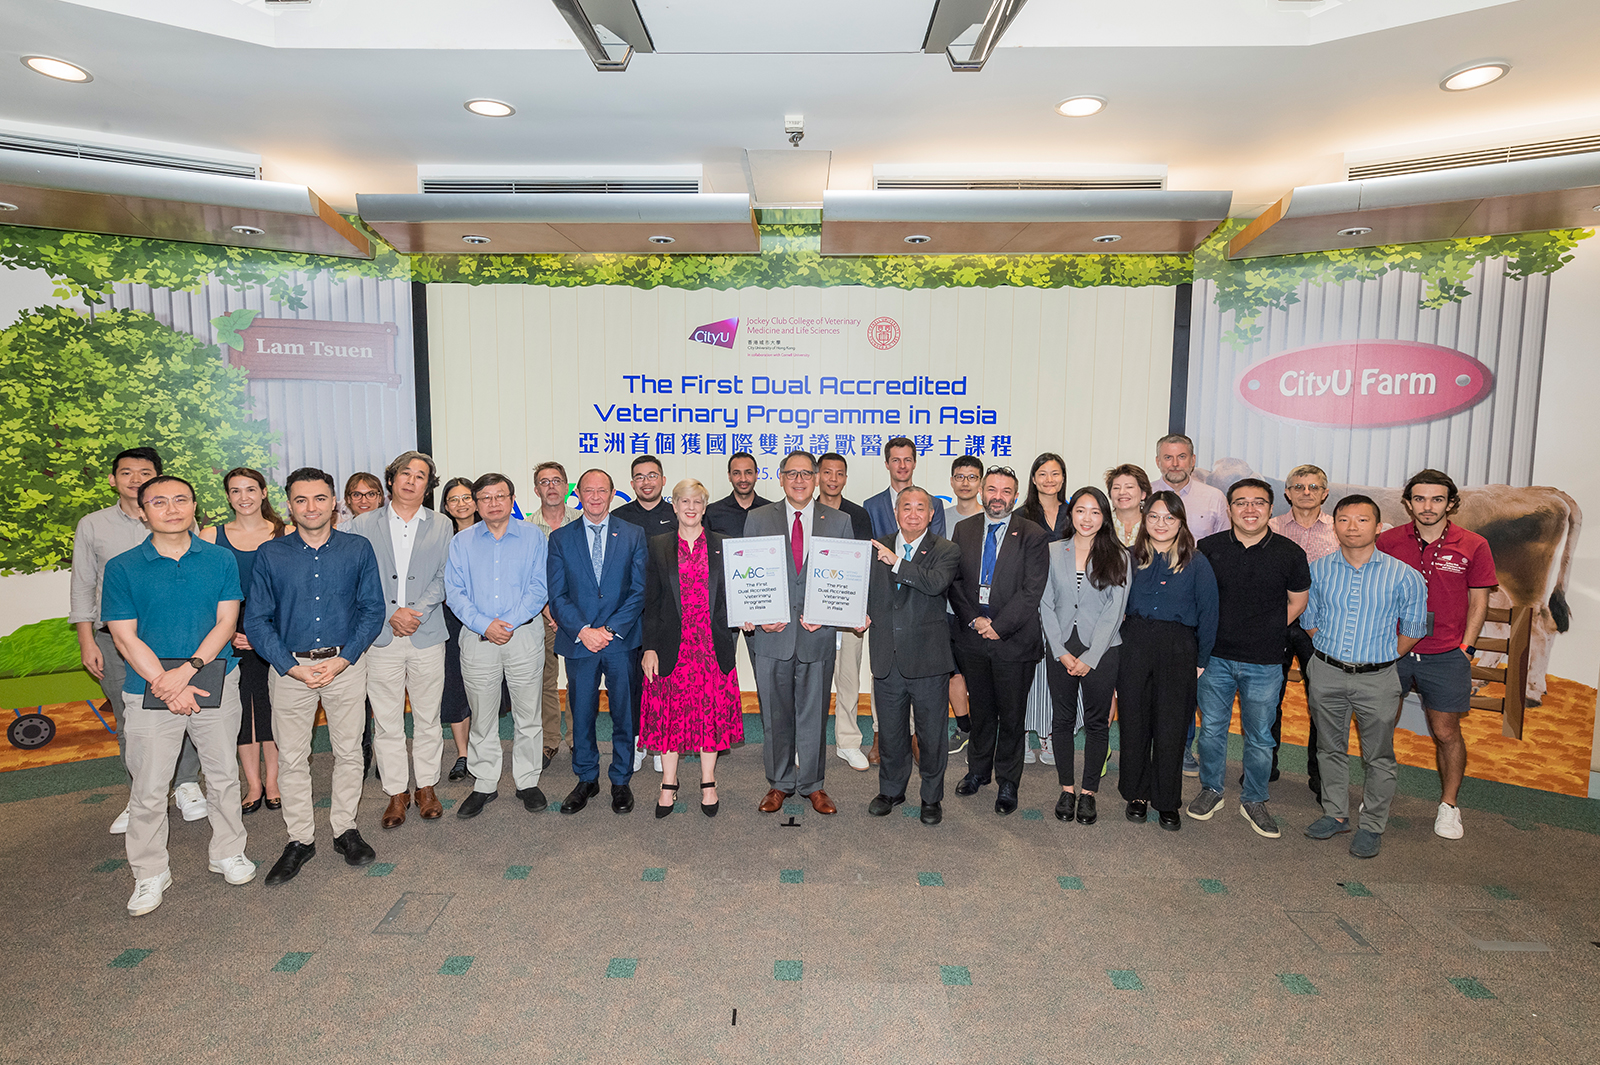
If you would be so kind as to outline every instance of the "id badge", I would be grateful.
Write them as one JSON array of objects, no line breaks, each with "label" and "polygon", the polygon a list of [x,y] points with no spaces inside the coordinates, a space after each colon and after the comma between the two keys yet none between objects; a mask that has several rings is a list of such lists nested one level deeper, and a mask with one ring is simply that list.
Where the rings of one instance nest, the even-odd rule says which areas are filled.
[{"label": "id badge", "polygon": [[990,603],[990,591],[991,589],[989,585],[980,585],[978,601],[981,606],[987,607]]}]

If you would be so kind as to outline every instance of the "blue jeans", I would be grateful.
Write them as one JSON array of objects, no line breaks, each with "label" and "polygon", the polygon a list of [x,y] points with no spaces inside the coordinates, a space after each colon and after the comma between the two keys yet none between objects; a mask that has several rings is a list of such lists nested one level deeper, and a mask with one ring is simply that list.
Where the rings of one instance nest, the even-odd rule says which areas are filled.
[{"label": "blue jeans", "polygon": [[1277,711],[1279,693],[1284,680],[1281,664],[1254,664],[1213,657],[1198,680],[1197,691],[1201,721],[1198,751],[1201,787],[1221,793],[1227,752],[1227,741],[1235,693],[1239,698],[1244,744],[1242,802],[1267,802],[1274,744],[1271,732]]}]

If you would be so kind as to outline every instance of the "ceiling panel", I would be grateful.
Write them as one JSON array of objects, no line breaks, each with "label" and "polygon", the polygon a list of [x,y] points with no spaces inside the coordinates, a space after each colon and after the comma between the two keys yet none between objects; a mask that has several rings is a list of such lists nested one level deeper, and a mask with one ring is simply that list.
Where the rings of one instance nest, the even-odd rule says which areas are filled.
[{"label": "ceiling panel", "polygon": [[778,53],[787,52],[919,52],[933,11],[932,0],[759,0],[635,0],[659,52],[708,52]]}]

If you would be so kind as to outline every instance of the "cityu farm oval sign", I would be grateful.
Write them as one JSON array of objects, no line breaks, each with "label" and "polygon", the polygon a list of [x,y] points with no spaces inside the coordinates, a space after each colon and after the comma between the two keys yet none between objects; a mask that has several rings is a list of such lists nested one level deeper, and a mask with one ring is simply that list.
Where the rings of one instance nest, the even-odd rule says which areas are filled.
[{"label": "cityu farm oval sign", "polygon": [[1272,416],[1301,424],[1348,427],[1381,427],[1429,422],[1447,417],[1477,404],[1492,390],[1494,379],[1489,367],[1459,351],[1432,344],[1393,340],[1363,340],[1317,345],[1284,352],[1248,368],[1238,380],[1237,393],[1246,404]]}]

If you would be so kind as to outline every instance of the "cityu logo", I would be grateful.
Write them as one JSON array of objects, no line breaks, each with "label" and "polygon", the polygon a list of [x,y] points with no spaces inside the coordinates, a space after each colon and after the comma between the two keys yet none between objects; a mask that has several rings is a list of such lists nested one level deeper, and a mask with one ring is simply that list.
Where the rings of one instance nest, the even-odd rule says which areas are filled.
[{"label": "cityu logo", "polygon": [[1307,425],[1372,428],[1423,423],[1443,419],[1477,404],[1493,390],[1494,375],[1486,365],[1461,352],[1433,344],[1395,340],[1360,340],[1317,345],[1285,352],[1248,367],[1237,382],[1237,395],[1247,404],[1273,417]]},{"label": "cityu logo", "polygon": [[739,318],[735,317],[699,326],[692,331],[688,339],[695,342],[732,349],[738,332]]}]

